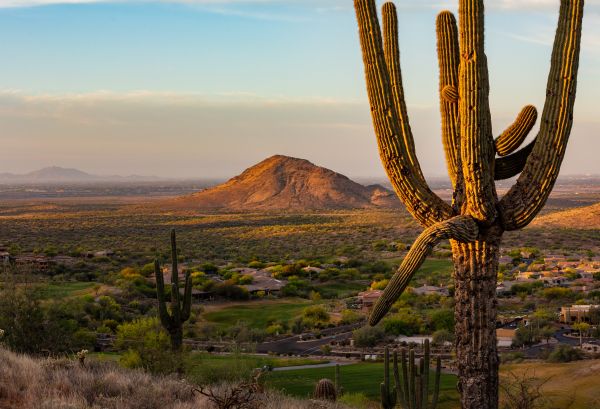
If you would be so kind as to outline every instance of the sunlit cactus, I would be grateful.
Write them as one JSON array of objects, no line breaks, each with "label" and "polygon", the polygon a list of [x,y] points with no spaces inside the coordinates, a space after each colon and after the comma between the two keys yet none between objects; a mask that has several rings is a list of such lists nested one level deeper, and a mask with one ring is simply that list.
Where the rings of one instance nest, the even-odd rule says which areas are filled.
[{"label": "sunlit cactus", "polygon": [[171,284],[171,292],[170,313],[167,307],[163,273],[160,267],[158,260],[155,260],[155,273],[157,288],[157,294],[161,324],[170,335],[172,349],[175,351],[181,350],[183,339],[183,324],[190,318],[191,310],[192,283],[190,273],[186,271],[183,299],[179,289],[179,278],[177,254],[176,237],[175,230],[171,230],[171,253],[172,261]]},{"label": "sunlit cactus", "polygon": [[336,388],[334,384],[331,380],[327,379],[322,379],[316,384],[314,394],[314,398],[318,400],[331,401],[336,401],[337,397],[337,393]]},{"label": "sunlit cactus", "polygon": [[[543,207],[556,181],[572,127],[580,49],[584,0],[560,0],[560,12],[540,129],[533,142],[518,150],[535,124],[538,112],[531,106],[525,107],[515,122],[498,138],[494,140],[489,101],[489,84],[487,60],[484,48],[484,0],[459,0],[459,22],[448,10],[439,14],[436,24],[440,76],[439,85],[443,142],[449,175],[454,191],[452,203],[447,203],[430,189],[424,178],[417,158],[402,85],[396,7],[388,2],[383,7],[383,32],[379,24],[375,0],[355,0],[370,106],[382,163],[397,194],[409,211],[425,228],[375,307],[370,320],[373,325],[380,321],[405,288],[426,257],[440,240],[450,239],[453,251],[455,288],[456,344],[462,409],[496,409],[498,405],[498,363],[495,329],[497,303],[495,293],[500,242],[504,232],[520,229],[528,225]],[[502,199],[497,196],[495,181],[518,176],[517,182]]]}]

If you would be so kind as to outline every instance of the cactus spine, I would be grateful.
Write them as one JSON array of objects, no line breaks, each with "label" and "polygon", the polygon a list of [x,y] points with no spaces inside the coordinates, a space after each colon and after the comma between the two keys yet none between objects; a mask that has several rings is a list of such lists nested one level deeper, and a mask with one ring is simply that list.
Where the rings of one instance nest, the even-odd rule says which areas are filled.
[{"label": "cactus spine", "polygon": [[183,323],[189,319],[191,311],[191,305],[192,285],[190,273],[186,271],[183,299],[180,293],[179,286],[179,276],[177,255],[176,234],[174,228],[171,232],[171,252],[172,262],[171,285],[171,303],[170,313],[167,307],[163,273],[160,267],[158,260],[155,260],[155,273],[157,288],[157,295],[159,307],[159,313],[162,326],[166,329],[170,336],[172,349],[175,351],[180,351],[183,343]]},{"label": "cactus spine", "polygon": [[[498,363],[495,332],[496,305],[495,292],[500,242],[504,232],[521,229],[531,222],[545,204],[558,175],[572,126],[581,40],[584,0],[562,0],[540,130],[534,142],[517,151],[536,122],[537,112],[534,107],[526,106],[514,123],[498,138],[493,138],[489,99],[489,83],[487,61],[484,48],[484,0],[459,0],[459,22],[448,10],[439,14],[436,25],[440,77],[439,81],[442,136],[450,178],[455,189],[451,205],[440,199],[425,182],[415,151],[402,85],[396,9],[392,2],[383,6],[383,34],[379,24],[375,0],[354,0],[372,117],[382,163],[397,194],[408,210],[425,228],[371,314],[370,324],[377,323],[400,295],[431,249],[442,239],[451,239],[455,272],[455,306],[457,355],[462,409],[496,409],[498,405]],[[410,404],[423,403],[424,395],[413,394],[420,388],[427,389],[426,381],[410,377]],[[502,199],[498,198],[494,181],[517,176],[519,180]],[[409,361],[409,373],[415,373]]]},{"label": "cactus spine", "polygon": [[336,401],[337,395],[335,384],[328,379],[321,379],[316,385],[314,393],[314,398],[318,400],[332,401]]},{"label": "cactus spine", "polygon": [[390,356],[389,349],[386,347],[384,355],[384,381],[380,384],[381,404],[382,409],[392,409],[396,406],[397,396],[397,392],[396,388],[391,386],[389,373],[390,371],[389,360]]}]

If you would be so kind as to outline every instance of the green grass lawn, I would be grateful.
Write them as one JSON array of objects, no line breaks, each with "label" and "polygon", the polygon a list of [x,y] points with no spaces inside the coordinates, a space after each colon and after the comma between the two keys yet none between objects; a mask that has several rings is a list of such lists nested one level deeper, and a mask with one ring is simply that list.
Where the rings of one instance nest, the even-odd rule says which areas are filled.
[{"label": "green grass lawn", "polygon": [[[288,394],[303,398],[310,396],[313,392],[315,384],[322,378],[334,379],[334,367],[329,368],[317,368],[288,371],[272,372],[267,375],[266,383],[269,387],[283,391]],[[341,384],[345,392],[360,393],[374,400],[378,399],[380,394],[380,384],[383,379],[383,363],[360,363],[341,367],[340,372]],[[458,394],[456,390],[456,376],[443,374],[441,380],[439,409],[458,408]],[[432,377],[430,382],[434,382]]]},{"label": "green grass lawn", "polygon": [[45,286],[40,291],[43,299],[58,299],[68,297],[79,296],[87,294],[98,283],[92,282],[64,282],[60,283],[51,283]]},{"label": "green grass lawn", "polygon": [[334,298],[341,299],[356,295],[360,292],[365,290],[369,287],[363,283],[351,282],[330,282],[323,284],[319,285],[315,285],[317,291],[322,294],[323,298]]},{"label": "green grass lawn", "polygon": [[268,301],[262,302],[249,302],[245,304],[233,305],[214,311],[206,312],[203,316],[206,320],[220,325],[225,327],[229,327],[234,325],[241,321],[246,322],[250,328],[266,328],[271,322],[278,321],[287,322],[300,315],[303,309],[312,304],[309,301],[300,299],[287,299],[277,302],[272,302]]}]

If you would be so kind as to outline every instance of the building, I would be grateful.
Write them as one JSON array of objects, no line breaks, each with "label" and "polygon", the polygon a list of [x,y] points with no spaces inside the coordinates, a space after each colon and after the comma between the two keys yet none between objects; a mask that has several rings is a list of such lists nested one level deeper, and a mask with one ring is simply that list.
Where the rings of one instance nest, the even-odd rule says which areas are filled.
[{"label": "building", "polygon": [[516,336],[517,329],[513,328],[499,328],[496,330],[497,342],[498,347],[505,348],[510,348]]},{"label": "building", "polygon": [[424,285],[421,287],[415,288],[414,287],[413,292],[418,295],[437,295],[445,297],[449,296],[449,292],[447,288],[443,287],[440,287]]},{"label": "building", "polygon": [[15,263],[18,268],[30,270],[32,272],[44,272],[48,270],[49,266],[49,260],[46,256],[42,256],[33,254],[23,255],[15,257]]},{"label": "building", "polygon": [[280,292],[283,287],[287,284],[287,281],[273,278],[268,270],[254,270],[253,272],[247,271],[244,275],[252,276],[253,280],[252,284],[244,285],[242,286],[251,294],[255,294],[260,292],[264,292],[267,296],[268,295]]},{"label": "building", "polygon": [[362,292],[358,294],[358,299],[362,309],[365,311],[367,311],[372,308],[384,292],[381,290],[370,290],[368,291]]},{"label": "building", "polygon": [[5,251],[0,251],[0,265],[8,266],[10,262],[10,253],[9,253]]},{"label": "building", "polygon": [[516,284],[518,284],[514,281],[504,281],[500,283],[499,283],[496,288],[496,293],[498,296],[510,294],[512,293],[512,287]]},{"label": "building", "polygon": [[590,322],[591,312],[594,312],[600,310],[600,305],[573,305],[569,307],[561,307],[560,318],[560,322],[566,324],[571,324],[581,322]]},{"label": "building", "polygon": [[548,277],[546,276],[541,278],[541,280],[544,284],[544,287],[559,287],[566,286],[569,280],[565,277],[560,276],[556,277]]}]

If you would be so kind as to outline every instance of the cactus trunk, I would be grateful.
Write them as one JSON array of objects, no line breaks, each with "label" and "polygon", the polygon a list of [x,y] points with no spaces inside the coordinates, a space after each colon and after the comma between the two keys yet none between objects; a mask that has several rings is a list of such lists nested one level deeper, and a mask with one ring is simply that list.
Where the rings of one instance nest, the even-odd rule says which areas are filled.
[{"label": "cactus trunk", "polygon": [[459,390],[461,394],[462,409],[498,409],[498,362],[496,332],[496,313],[497,302],[496,297],[497,267],[499,252],[499,240],[495,241],[478,241],[467,244],[453,243],[455,274],[455,305],[457,362],[459,375]]}]

